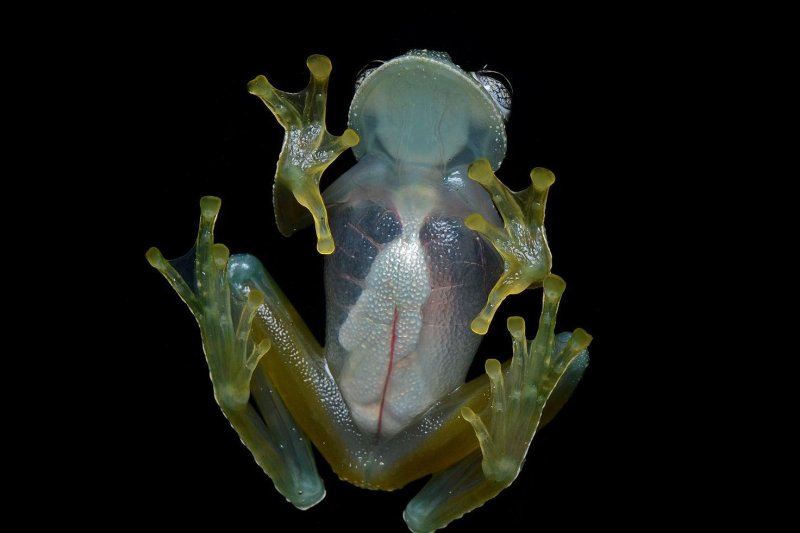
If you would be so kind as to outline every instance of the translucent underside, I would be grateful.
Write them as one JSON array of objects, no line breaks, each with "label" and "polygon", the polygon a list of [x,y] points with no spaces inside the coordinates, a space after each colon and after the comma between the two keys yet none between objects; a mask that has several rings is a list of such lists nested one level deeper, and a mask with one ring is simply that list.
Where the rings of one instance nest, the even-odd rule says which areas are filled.
[{"label": "translucent underside", "polygon": [[364,432],[387,437],[398,432],[433,403],[462,384],[481,337],[470,331],[470,322],[480,310],[501,269],[498,255],[475,233],[464,226],[463,218],[476,211],[497,218],[485,192],[466,177],[466,166],[451,168],[445,177],[435,168],[401,165],[387,157],[369,156],[337,181],[336,187],[326,192],[333,236],[338,248],[326,261],[326,279],[328,318],[326,347],[328,362],[356,423]]},{"label": "translucent underside", "polygon": [[325,193],[336,252],[325,261],[328,314],[326,349],[330,368],[360,430],[383,437],[396,434],[432,404],[462,383],[481,338],[470,331],[470,322],[480,310],[501,271],[498,255],[462,221],[475,211],[496,222],[500,222],[489,198],[481,187],[467,178],[467,166],[479,157],[488,157],[497,166],[506,152],[503,119],[487,92],[444,56],[419,51],[385,64],[367,77],[357,91],[350,109],[350,124],[362,138],[354,153],[362,160]]}]

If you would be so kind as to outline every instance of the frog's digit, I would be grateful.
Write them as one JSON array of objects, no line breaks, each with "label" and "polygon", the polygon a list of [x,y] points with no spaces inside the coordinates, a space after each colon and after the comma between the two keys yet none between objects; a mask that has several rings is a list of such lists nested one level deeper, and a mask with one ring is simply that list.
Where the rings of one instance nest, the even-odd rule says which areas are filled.
[{"label": "frog's digit", "polygon": [[354,130],[348,129],[340,136],[331,135],[326,128],[326,106],[329,77],[332,69],[330,60],[324,55],[311,55],[306,62],[311,75],[308,86],[298,93],[288,93],[275,89],[263,75],[259,75],[248,84],[248,91],[262,100],[286,131],[273,185],[273,200],[278,228],[287,237],[308,223],[307,213],[299,209],[291,197],[311,213],[317,235],[317,251],[325,255],[333,253],[335,246],[330,230],[326,208],[320,193],[320,180],[325,169],[345,150],[358,144],[359,138]]}]

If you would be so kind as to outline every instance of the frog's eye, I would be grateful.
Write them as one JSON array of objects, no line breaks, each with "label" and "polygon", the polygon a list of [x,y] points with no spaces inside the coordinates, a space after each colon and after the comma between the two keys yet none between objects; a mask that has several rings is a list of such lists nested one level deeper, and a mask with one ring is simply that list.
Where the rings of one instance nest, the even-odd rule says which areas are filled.
[{"label": "frog's eye", "polygon": [[504,120],[508,120],[511,110],[511,101],[513,92],[509,80],[502,74],[496,71],[484,70],[473,72],[470,75],[483,86],[485,90],[489,93],[502,112]]},{"label": "frog's eye", "polygon": [[382,65],[386,62],[385,61],[377,60],[373,60],[361,69],[357,75],[355,83],[355,90],[357,90],[364,81],[369,76]]}]

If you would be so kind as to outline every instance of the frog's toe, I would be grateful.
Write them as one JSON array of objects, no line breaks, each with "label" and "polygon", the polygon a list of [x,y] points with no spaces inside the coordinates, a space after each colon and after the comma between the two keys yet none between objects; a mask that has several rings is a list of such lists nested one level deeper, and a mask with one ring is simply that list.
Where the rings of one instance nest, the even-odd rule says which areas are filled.
[{"label": "frog's toe", "polygon": [[[224,276],[224,264],[227,260],[227,249],[222,245],[214,245],[213,240],[214,225],[221,206],[221,199],[211,196],[206,196],[200,199],[200,223],[194,247],[186,255],[171,261],[165,259],[159,250],[152,246],[145,255],[149,263],[161,273],[196,317],[200,317],[208,303],[209,296],[221,286],[220,281]],[[198,279],[206,279],[209,284],[201,287],[198,283]]]},{"label": "frog's toe", "polygon": [[320,254],[327,255],[333,253],[335,247],[329,224],[328,214],[321,195],[318,184],[313,184],[308,182],[304,182],[296,186],[292,192],[297,202],[308,210],[312,216],[317,237],[317,249]]},{"label": "frog's toe", "polygon": [[146,258],[150,265],[159,271],[169,283],[179,296],[187,305],[194,315],[199,309],[199,305],[193,289],[169,261],[165,259],[159,249],[155,247],[151,247],[146,253]]},{"label": "frog's toe", "polygon": [[299,123],[299,115],[295,95],[281,91],[275,88],[264,75],[259,75],[248,83],[247,88],[249,93],[259,97],[284,128],[288,128]]},{"label": "frog's toe", "polygon": [[323,82],[328,80],[329,77],[332,70],[332,63],[328,57],[320,54],[313,54],[307,58],[306,64],[309,70],[316,80]]},{"label": "frog's toe", "polygon": [[497,310],[502,303],[509,295],[518,294],[528,288],[530,284],[528,280],[521,277],[517,271],[507,271],[503,273],[498,281],[488,295],[486,303],[479,313],[477,317],[472,321],[471,326],[472,331],[480,335],[486,334],[489,326]]}]

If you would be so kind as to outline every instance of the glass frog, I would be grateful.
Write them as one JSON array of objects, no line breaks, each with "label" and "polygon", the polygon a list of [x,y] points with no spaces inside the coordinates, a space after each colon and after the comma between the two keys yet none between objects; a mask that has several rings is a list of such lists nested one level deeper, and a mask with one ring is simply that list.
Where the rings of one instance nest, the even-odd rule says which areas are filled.
[{"label": "glass frog", "polygon": [[[555,317],[566,283],[550,271],[552,262],[543,225],[547,195],[555,176],[541,167],[531,171],[531,187],[512,193],[495,177],[506,151],[505,122],[511,109],[510,91],[493,72],[464,72],[443,52],[414,51],[361,72],[349,112],[349,127],[340,137],[329,134],[324,121],[331,62],[320,54],[309,57],[310,83],[299,94],[279,91],[260,75],[247,88],[265,103],[286,131],[272,193],[278,228],[286,236],[313,223],[319,252],[326,255],[324,270],[327,308],[325,348],[321,346],[261,263],[252,255],[232,255],[212,237],[221,201],[213,197],[202,198],[199,232],[192,253],[170,263],[153,247],[146,255],[188,305],[199,324],[217,403],[279,492],[300,510],[321,502],[326,492],[314,464],[312,444],[342,479],[368,489],[394,490],[427,475],[433,475],[402,514],[412,532],[435,531],[494,497],[516,479],[537,428],[555,414],[571,394],[587,365],[590,336],[582,329],[555,335]],[[535,337],[528,341],[522,317],[510,317],[506,323],[512,338],[512,357],[506,363],[487,359],[483,376],[465,383],[466,371],[503,298],[533,287],[543,288],[543,305]],[[325,167],[351,147],[358,162],[321,194],[318,184]]]}]

